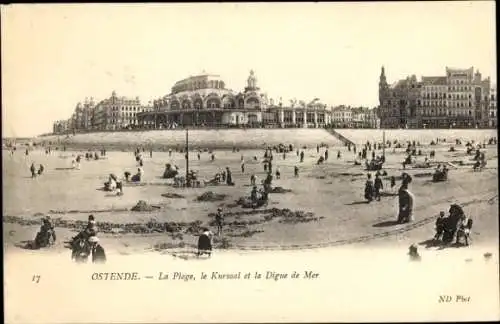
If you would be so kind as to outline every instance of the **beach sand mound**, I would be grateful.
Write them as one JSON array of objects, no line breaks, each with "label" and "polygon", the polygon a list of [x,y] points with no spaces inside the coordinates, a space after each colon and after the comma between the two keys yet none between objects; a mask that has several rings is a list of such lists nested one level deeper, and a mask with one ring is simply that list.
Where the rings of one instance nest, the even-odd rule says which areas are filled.
[{"label": "beach sand mound", "polygon": [[286,189],[282,187],[278,187],[280,186],[276,187],[275,187],[271,189],[270,193],[288,193],[293,191],[290,189]]},{"label": "beach sand mound", "polygon": [[170,198],[180,199],[178,198],[185,198],[185,196],[179,194],[173,193],[165,193],[160,195],[163,197]]},{"label": "beach sand mound", "polygon": [[197,201],[207,201],[212,202],[217,201],[221,201],[225,199],[226,195],[222,194],[218,194],[211,191],[207,191],[209,192],[206,192],[196,198]]},{"label": "beach sand mound", "polygon": [[155,210],[159,208],[158,207],[151,205],[147,204],[145,201],[141,200],[139,200],[137,204],[133,207],[132,206],[131,211],[144,212],[150,212]]}]

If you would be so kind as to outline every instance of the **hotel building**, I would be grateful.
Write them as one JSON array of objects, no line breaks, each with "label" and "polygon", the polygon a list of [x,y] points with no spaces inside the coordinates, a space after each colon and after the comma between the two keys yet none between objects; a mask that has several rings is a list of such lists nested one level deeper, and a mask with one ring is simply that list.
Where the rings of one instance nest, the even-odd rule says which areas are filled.
[{"label": "hotel building", "polygon": [[420,81],[413,75],[389,85],[386,79],[384,66],[382,68],[379,83],[379,114],[381,121],[381,127],[386,128],[445,128],[490,127],[489,115],[490,111],[490,78],[483,79],[479,71],[474,72],[474,68],[462,69],[446,68],[446,76],[423,76]]}]

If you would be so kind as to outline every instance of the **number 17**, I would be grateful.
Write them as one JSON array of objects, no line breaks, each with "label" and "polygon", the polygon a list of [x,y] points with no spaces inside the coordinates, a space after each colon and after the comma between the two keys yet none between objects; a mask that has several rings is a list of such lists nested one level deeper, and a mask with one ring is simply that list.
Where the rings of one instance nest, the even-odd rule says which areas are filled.
[{"label": "number 17", "polygon": [[32,280],[32,282],[39,283],[40,279],[40,275],[33,275]]}]

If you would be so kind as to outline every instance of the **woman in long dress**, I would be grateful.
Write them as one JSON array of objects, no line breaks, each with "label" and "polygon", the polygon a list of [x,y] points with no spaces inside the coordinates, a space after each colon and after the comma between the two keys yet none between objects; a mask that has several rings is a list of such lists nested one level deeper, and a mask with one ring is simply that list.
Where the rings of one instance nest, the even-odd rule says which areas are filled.
[{"label": "woman in long dress", "polygon": [[399,208],[398,223],[403,223],[410,222],[414,220],[413,212],[414,206],[414,195],[408,190],[406,186],[403,186],[399,191]]},{"label": "woman in long dress", "polygon": [[209,255],[210,256],[211,255],[212,247],[212,238],[214,234],[214,233],[210,231],[211,230],[205,228],[204,232],[199,236],[198,243],[198,256],[200,256],[205,253]]}]

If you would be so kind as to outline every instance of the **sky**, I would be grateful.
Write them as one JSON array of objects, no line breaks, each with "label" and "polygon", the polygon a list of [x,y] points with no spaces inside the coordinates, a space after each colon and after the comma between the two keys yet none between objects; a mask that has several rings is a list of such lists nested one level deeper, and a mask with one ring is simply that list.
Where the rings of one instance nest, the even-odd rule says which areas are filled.
[{"label": "sky", "polygon": [[444,75],[446,67],[468,68],[472,66],[496,81],[495,4],[492,0],[467,2],[327,3],[230,3],[150,4],[69,4],[61,5],[25,4],[2,6],[2,137],[33,136],[51,131],[53,121],[70,117],[77,103],[92,96],[97,101],[109,97],[114,89],[119,96],[138,96],[145,102],[168,94],[175,81],[204,72],[220,75],[228,88],[238,91],[243,89],[250,70],[254,69],[260,89],[276,100],[282,97],[285,104],[291,99],[309,101],[317,97],[327,105],[378,106],[378,79],[383,64],[389,84],[414,73],[418,77]]}]

